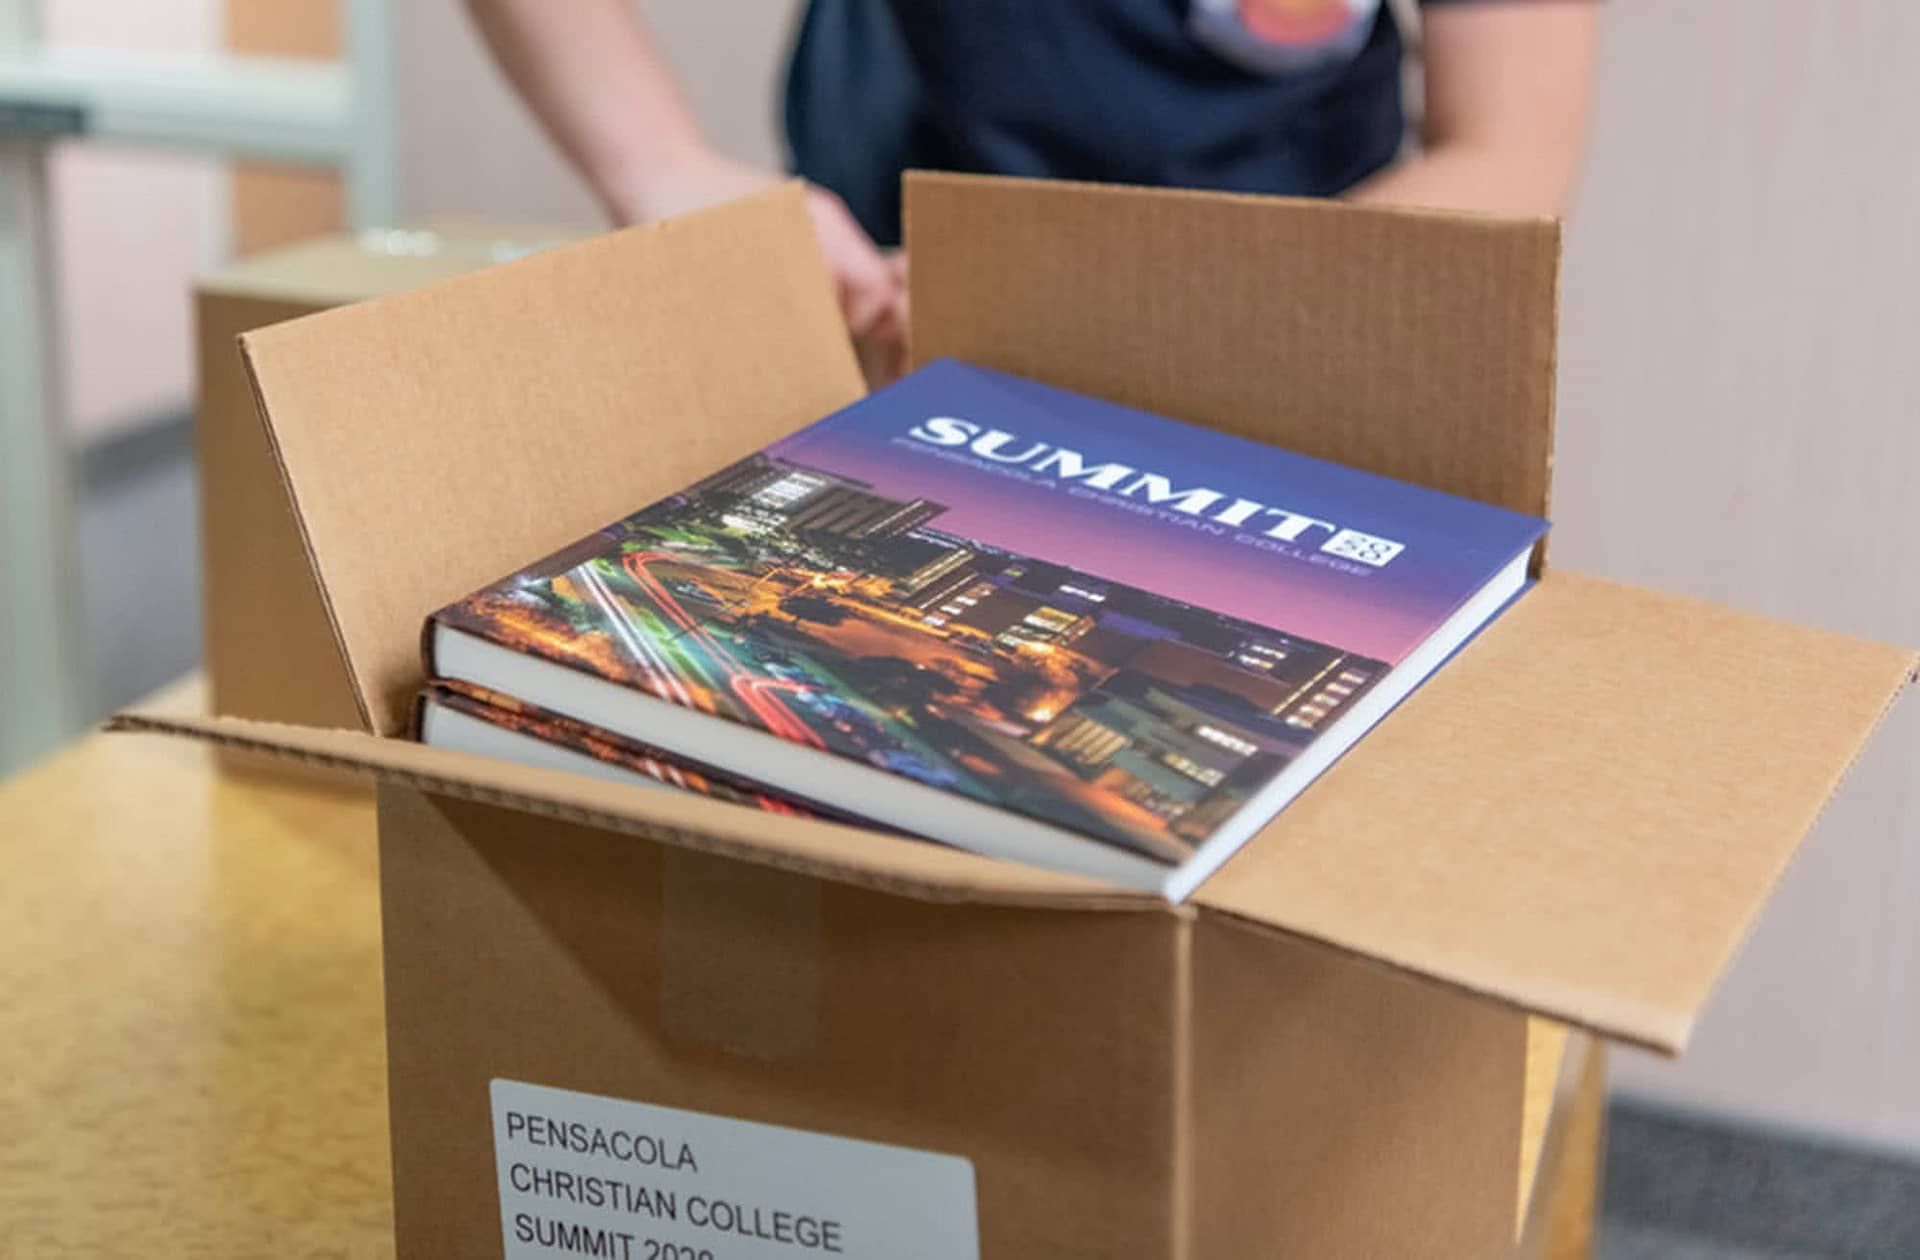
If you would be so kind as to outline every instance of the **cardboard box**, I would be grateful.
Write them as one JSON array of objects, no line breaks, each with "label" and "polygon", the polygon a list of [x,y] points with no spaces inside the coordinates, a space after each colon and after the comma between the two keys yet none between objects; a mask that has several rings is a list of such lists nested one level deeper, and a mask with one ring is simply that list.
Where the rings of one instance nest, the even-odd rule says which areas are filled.
[{"label": "cardboard box", "polygon": [[[854,828],[470,758],[400,738],[419,672],[418,627],[430,610],[856,397],[862,387],[797,190],[791,189],[247,335],[242,343],[365,732],[133,713],[118,722],[375,774],[379,790],[397,1232],[401,1256],[503,1254],[490,1087],[509,1080],[961,1156],[972,1162],[981,1255],[1198,1258],[1492,1256],[1511,1252],[1526,1011],[1674,1053],[1791,852],[1917,662],[1913,653],[1545,568],[1538,584],[1183,905]],[[1545,512],[1551,456],[1558,227],[1268,199],[917,175],[908,187],[915,360],[953,355],[1522,510]]]},{"label": "cardboard box", "polygon": [[200,480],[204,657],[214,712],[321,726],[353,726],[359,721],[350,686],[235,344],[240,334],[278,322],[448,279],[571,237],[565,230],[455,221],[420,228],[328,236],[237,260],[199,279],[194,295],[197,354],[196,442]]}]

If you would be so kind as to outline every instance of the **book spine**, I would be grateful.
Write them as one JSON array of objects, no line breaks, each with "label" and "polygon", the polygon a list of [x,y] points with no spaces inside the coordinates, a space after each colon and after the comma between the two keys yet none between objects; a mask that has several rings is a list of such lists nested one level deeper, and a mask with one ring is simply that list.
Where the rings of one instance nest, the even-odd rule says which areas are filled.
[{"label": "book spine", "polygon": [[420,654],[424,678],[430,683],[438,678],[435,646],[442,615],[437,612],[428,617],[422,625],[420,645]]},{"label": "book spine", "polygon": [[409,737],[416,742],[424,742],[424,729],[426,716],[429,704],[439,689],[429,680],[428,685],[420,689],[413,698],[408,726]]}]

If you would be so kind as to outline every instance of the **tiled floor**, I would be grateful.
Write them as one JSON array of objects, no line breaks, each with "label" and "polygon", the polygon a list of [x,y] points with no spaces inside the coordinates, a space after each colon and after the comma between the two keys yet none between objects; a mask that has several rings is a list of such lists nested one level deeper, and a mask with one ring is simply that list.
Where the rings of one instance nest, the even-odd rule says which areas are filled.
[{"label": "tiled floor", "polygon": [[[1682,1120],[1637,1107],[1617,1104],[1611,1115],[1601,1260],[1920,1260],[1920,1164]],[[200,605],[190,425],[182,418],[88,453],[78,517],[89,654],[96,707],[103,713],[175,678],[198,659]]]}]

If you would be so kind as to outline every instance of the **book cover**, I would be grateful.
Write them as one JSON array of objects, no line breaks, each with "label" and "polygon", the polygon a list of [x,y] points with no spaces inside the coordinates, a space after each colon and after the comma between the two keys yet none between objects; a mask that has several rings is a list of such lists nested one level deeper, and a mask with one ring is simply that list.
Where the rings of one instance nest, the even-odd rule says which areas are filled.
[{"label": "book cover", "polygon": [[942,360],[437,614],[437,623],[706,713],[1169,862],[1182,862],[1541,536],[1544,522],[960,363]]},{"label": "book cover", "polygon": [[542,741],[646,777],[668,786],[778,814],[803,817],[823,816],[821,812],[747,781],[697,766],[658,749],[563,716],[487,688],[459,680],[435,680],[422,691],[415,706],[414,731],[420,737],[427,706],[438,705],[514,733]]}]

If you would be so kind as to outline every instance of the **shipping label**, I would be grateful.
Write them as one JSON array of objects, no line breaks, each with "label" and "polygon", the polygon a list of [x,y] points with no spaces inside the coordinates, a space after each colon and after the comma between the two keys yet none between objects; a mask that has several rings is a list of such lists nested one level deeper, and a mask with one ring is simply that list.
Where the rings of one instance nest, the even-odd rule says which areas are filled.
[{"label": "shipping label", "polygon": [[860,1260],[979,1260],[973,1167],[963,1158],[495,1078],[491,1085],[493,1131],[506,1258],[513,1260],[602,1257],[612,1260],[810,1260],[814,1257],[854,1257]]}]

